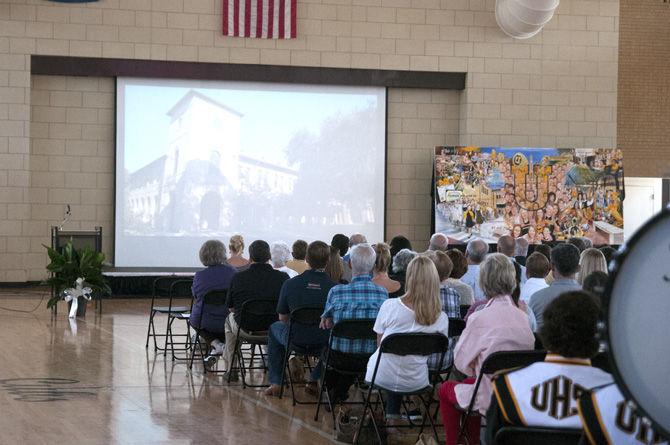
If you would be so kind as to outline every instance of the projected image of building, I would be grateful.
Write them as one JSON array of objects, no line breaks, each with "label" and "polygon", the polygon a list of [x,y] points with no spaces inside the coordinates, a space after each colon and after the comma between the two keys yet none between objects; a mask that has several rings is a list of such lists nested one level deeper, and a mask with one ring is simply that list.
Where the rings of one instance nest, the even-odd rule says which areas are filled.
[{"label": "projected image of building", "polygon": [[241,113],[194,90],[190,90],[166,113],[170,118],[166,154],[128,175],[126,182],[127,205],[125,211],[126,226],[129,233],[168,233],[189,235],[199,233],[226,233],[226,228],[230,227],[236,214],[253,212],[248,203],[239,203],[246,193],[256,193],[271,196],[288,195],[292,193],[297,177],[297,171],[247,156],[240,152]]}]

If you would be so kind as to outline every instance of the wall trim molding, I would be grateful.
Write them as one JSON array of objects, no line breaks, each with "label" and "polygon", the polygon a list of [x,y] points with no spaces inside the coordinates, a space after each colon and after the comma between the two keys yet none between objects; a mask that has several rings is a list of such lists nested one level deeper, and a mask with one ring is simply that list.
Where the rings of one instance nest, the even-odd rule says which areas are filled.
[{"label": "wall trim molding", "polygon": [[132,77],[266,82],[312,84],[367,86],[376,86],[400,88],[419,88],[461,90],[465,88],[466,72],[403,71],[399,70],[359,69],[248,64],[170,61],[134,59],[78,57],[66,56],[31,55],[31,74],[42,75],[107,77]]}]

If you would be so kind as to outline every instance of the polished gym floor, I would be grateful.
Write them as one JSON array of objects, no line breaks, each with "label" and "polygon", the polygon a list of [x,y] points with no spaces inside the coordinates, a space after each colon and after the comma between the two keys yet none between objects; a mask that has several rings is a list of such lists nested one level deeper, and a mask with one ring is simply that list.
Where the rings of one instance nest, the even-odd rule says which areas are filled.
[{"label": "polished gym floor", "polygon": [[[278,443],[301,443],[315,445],[334,442],[332,422],[329,412],[314,422],[314,405],[291,407],[290,391],[282,400],[266,397],[260,389],[242,388],[241,383],[226,384],[218,375],[204,374],[202,364],[195,364],[191,372],[186,365],[145,346],[150,299],[106,299],[100,316],[89,302],[86,317],[68,320],[66,303],[59,303],[58,314],[54,318],[46,306],[47,292],[40,288],[20,289],[0,288],[0,411],[0,444],[108,444],[204,444],[208,443],[268,445]],[[416,443],[415,433],[407,436],[394,435],[390,443]],[[163,330],[166,318],[158,317],[156,323]]]}]

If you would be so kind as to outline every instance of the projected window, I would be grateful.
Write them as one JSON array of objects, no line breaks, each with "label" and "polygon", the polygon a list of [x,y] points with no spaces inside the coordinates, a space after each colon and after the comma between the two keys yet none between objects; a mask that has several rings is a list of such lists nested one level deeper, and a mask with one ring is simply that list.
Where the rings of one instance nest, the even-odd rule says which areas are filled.
[{"label": "projected window", "polygon": [[291,242],[298,238],[329,241],[334,233],[364,233],[372,240],[383,240],[385,156],[385,89],[374,88],[218,82],[156,80],[119,78],[117,86],[117,158],[115,251],[116,266],[154,267],[199,266],[198,249],[204,240],[214,238],[227,242],[230,236],[237,233],[244,235],[248,245],[254,239]]}]

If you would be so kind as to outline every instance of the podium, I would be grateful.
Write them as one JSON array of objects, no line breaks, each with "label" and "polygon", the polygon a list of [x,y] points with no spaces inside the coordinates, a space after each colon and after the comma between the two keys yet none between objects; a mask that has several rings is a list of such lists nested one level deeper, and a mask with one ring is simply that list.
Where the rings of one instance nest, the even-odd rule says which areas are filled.
[{"label": "podium", "polygon": [[88,246],[96,252],[102,252],[102,227],[97,227],[93,230],[63,230],[57,226],[51,226],[51,247],[60,252],[65,245],[72,240],[73,247],[79,250]]},{"label": "podium", "polygon": [[[88,246],[96,252],[102,252],[102,227],[97,226],[92,230],[63,230],[58,226],[51,226],[51,247],[58,252],[62,252],[63,247],[71,241],[75,249],[82,249]],[[98,313],[102,313],[102,301],[100,297],[95,298],[95,305]],[[52,314],[57,315],[57,305],[52,307]]]}]

